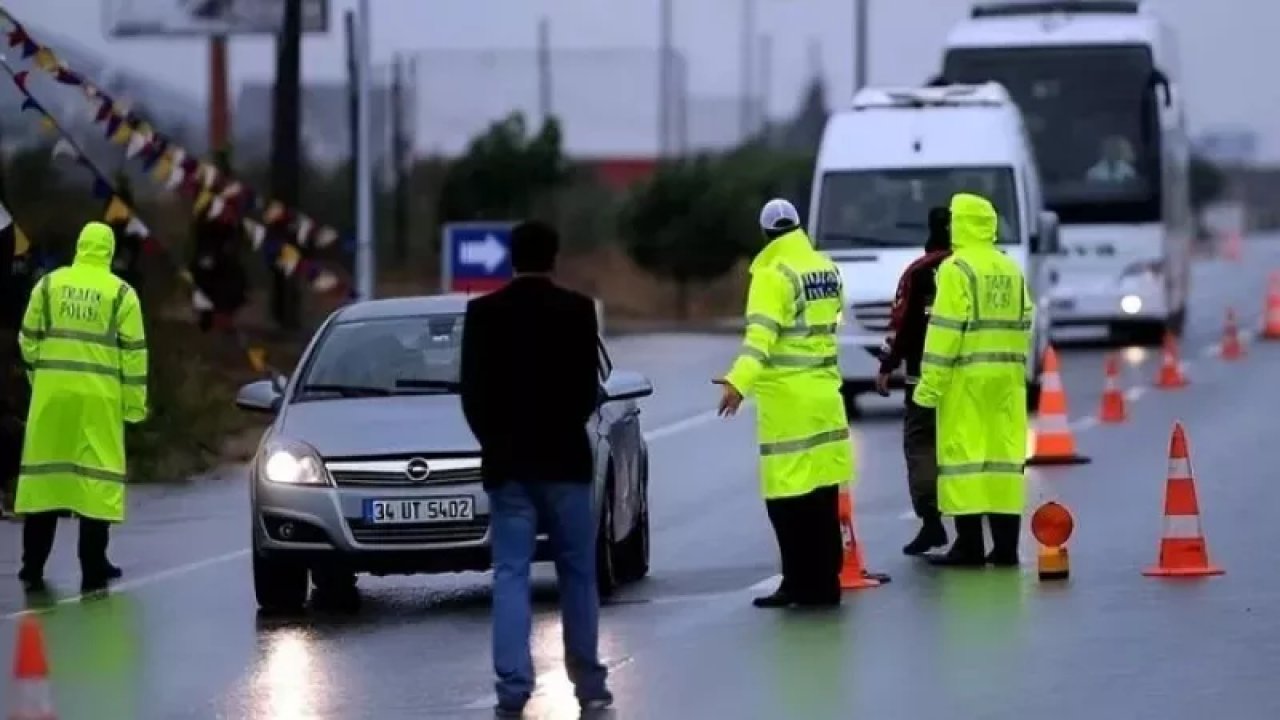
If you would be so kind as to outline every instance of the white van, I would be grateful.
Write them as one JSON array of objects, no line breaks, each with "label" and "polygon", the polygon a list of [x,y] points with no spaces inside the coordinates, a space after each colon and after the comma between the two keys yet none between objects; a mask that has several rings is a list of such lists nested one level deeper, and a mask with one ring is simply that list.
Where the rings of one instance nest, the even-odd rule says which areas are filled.
[{"label": "white van", "polygon": [[[1022,267],[1037,305],[1034,351],[1028,362],[1029,405],[1038,399],[1039,363],[1048,340],[1048,322],[1041,299],[1043,259],[1058,251],[1057,215],[1043,210],[1039,173],[1021,114],[1002,86],[992,83],[919,88],[869,88],[858,92],[849,108],[836,112],[827,122],[818,154],[809,215],[809,230],[817,248],[833,259],[842,271],[847,306],[840,333],[840,362],[850,414],[856,414],[856,396],[872,390],[879,366],[877,356],[888,329],[891,304],[901,272],[924,252],[929,208],[948,205],[952,194],[969,191],[990,199],[1000,216],[999,246]],[[901,367],[890,383],[899,390],[905,385]]]}]

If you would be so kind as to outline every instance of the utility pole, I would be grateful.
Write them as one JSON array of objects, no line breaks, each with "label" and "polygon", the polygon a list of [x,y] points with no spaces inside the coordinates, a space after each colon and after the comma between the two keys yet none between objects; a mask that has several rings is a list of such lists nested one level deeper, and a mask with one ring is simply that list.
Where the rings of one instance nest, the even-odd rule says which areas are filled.
[{"label": "utility pole", "polygon": [[[300,196],[301,139],[300,135],[302,0],[285,0],[283,26],[277,38],[277,56],[273,103],[273,126],[271,183],[272,199],[295,208]],[[299,322],[299,296],[297,286],[280,269],[272,267],[273,288],[271,299],[272,314],[280,329],[295,329]]]},{"label": "utility pole", "polygon": [[553,110],[552,105],[552,78],[549,21],[544,15],[538,22],[537,49],[537,57],[539,100],[539,109],[543,123],[548,122],[551,118]]},{"label": "utility pole", "polygon": [[[359,175],[357,169],[360,155],[359,144],[359,112],[356,32],[356,20],[354,11],[348,10],[344,12],[344,30],[347,78],[347,105],[349,156],[348,175],[349,188],[348,199],[348,209],[351,213],[352,225],[348,228],[354,237],[356,231],[355,220],[357,216]],[[354,270],[354,256],[351,269]]]},{"label": "utility pole", "polygon": [[393,173],[394,256],[397,262],[402,263],[407,260],[408,253],[407,242],[408,237],[407,174],[408,150],[405,135],[405,95],[404,88],[405,80],[404,63],[401,56],[395,55],[392,61],[391,112],[391,158]]},{"label": "utility pole", "polygon": [[674,134],[672,107],[673,85],[673,27],[672,0],[659,0],[659,76],[658,80],[659,144],[659,157],[667,157],[673,154]]},{"label": "utility pole", "polygon": [[853,40],[854,56],[854,93],[867,86],[869,75],[869,6],[870,0],[854,0],[854,36]]},{"label": "utility pole", "polygon": [[370,19],[369,0],[359,0],[357,11],[357,42],[356,65],[358,84],[357,230],[356,289],[360,300],[368,300],[374,297],[375,251],[373,229],[372,166],[370,152],[371,125],[370,120],[371,77],[370,68]]},{"label": "utility pole", "polygon": [[230,111],[229,104],[227,38],[221,35],[216,35],[208,39],[209,60],[209,105],[208,109],[209,149],[211,155],[228,149],[230,138]]},{"label": "utility pole", "polygon": [[760,114],[760,126],[765,126],[768,121],[772,88],[773,60],[773,53],[772,36],[766,32],[759,37],[760,58],[759,69],[760,73],[757,92],[758,98],[757,110]]},{"label": "utility pole", "polygon": [[752,101],[754,86],[753,72],[754,66],[754,50],[757,39],[755,28],[756,20],[756,0],[742,0],[741,75],[741,102],[740,115],[741,139],[744,143],[753,132],[753,105]]}]

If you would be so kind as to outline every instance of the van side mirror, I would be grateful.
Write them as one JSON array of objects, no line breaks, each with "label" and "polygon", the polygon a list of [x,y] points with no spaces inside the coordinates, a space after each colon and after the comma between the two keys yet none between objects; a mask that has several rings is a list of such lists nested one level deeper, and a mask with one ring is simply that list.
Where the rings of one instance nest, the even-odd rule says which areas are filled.
[{"label": "van side mirror", "polygon": [[1059,233],[1059,219],[1056,213],[1049,211],[1040,211],[1039,216],[1039,230],[1032,238],[1032,245],[1031,249],[1034,254],[1051,256],[1059,253],[1061,249]]},{"label": "van side mirror", "polygon": [[1162,105],[1166,108],[1172,108],[1174,105],[1174,92],[1167,76],[1160,70],[1157,69],[1152,71],[1150,85],[1154,88],[1158,88],[1162,91],[1161,98]]}]

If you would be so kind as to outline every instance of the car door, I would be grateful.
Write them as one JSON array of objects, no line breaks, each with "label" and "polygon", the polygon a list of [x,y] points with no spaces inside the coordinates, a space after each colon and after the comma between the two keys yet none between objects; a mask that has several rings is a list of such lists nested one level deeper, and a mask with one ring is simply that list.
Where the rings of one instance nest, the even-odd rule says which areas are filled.
[{"label": "car door", "polygon": [[[607,438],[610,459],[614,470],[614,502],[612,515],[614,520],[613,539],[622,539],[630,533],[638,517],[641,499],[641,456],[642,438],[639,419],[639,405],[635,399],[605,401],[601,407],[600,417],[602,434]],[[598,339],[598,348],[602,381],[606,386],[613,371],[613,365],[603,341]]]}]

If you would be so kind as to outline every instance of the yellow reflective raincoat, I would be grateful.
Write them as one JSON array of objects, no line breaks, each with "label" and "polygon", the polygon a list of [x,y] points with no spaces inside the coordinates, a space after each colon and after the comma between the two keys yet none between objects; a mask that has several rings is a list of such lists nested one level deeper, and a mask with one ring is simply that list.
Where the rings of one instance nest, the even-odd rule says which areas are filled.
[{"label": "yellow reflective raincoat", "polygon": [[116,522],[124,520],[126,471],[123,422],[139,423],[147,416],[147,353],[141,307],[133,289],[109,271],[115,245],[113,232],[106,224],[91,222],[81,231],[73,264],[42,277],[32,292],[19,334],[22,358],[31,373],[32,389],[15,510],[23,514],[65,509],[85,517]]},{"label": "yellow reflective raincoat", "polygon": [[752,261],[744,346],[725,379],[744,396],[754,396],[758,406],[758,430],[762,488],[765,499],[794,497],[855,479],[853,452],[841,391],[842,378],[838,365],[836,331],[841,312],[843,292],[839,271],[829,259],[815,251],[805,231],[798,229],[771,241]]},{"label": "yellow reflective raincoat", "polygon": [[920,381],[913,399],[921,406],[937,408],[938,495],[941,512],[948,515],[994,513],[1021,514],[1025,504],[1024,468],[1027,448],[1026,365],[1032,342],[1033,307],[1021,268],[995,247],[998,220],[990,202],[976,195],[958,194],[950,201],[953,254],[940,265],[937,275],[937,291],[926,336]]}]

